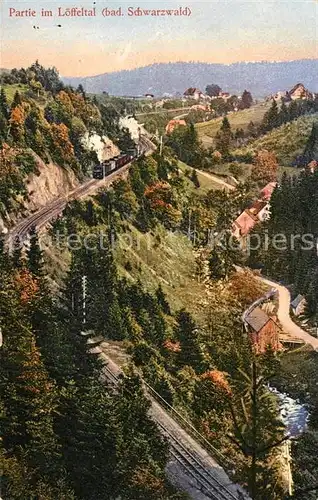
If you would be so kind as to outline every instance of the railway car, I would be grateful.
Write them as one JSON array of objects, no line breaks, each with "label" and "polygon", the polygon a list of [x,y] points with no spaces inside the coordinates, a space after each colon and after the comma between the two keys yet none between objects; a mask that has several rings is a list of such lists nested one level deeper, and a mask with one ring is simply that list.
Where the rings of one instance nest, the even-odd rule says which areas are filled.
[{"label": "railway car", "polygon": [[122,167],[134,159],[139,157],[139,147],[134,147],[136,148],[131,148],[124,152],[104,162],[97,164],[93,169],[93,178],[98,179],[102,179],[109,174],[114,171]]},{"label": "railway car", "polygon": [[96,179],[103,179],[104,177],[104,168],[102,163],[98,163],[100,164],[95,165],[93,171],[93,178]]}]

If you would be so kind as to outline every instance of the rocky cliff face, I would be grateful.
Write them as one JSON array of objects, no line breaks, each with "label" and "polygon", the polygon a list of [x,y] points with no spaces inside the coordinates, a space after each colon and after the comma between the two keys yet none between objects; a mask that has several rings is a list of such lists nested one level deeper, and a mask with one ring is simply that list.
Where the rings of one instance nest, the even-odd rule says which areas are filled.
[{"label": "rocky cliff face", "polygon": [[[16,200],[18,209],[15,213],[9,213],[3,220],[0,216],[0,233],[7,233],[9,227],[13,226],[17,220],[17,211],[20,218],[25,217],[29,214],[36,211],[55,199],[62,196],[66,196],[80,183],[74,172],[69,168],[63,168],[52,162],[45,164],[39,156],[34,153],[37,165],[37,173],[30,174],[25,180],[25,185],[27,192],[26,197],[21,196]],[[105,136],[101,137],[95,134],[84,138],[84,141],[89,149],[95,150],[100,161],[106,160],[119,154],[119,150],[109,138]]]},{"label": "rocky cliff face", "polygon": [[14,225],[18,218],[25,217],[29,214],[38,210],[60,196],[65,196],[80,183],[72,170],[61,167],[52,162],[45,164],[39,156],[34,154],[36,160],[38,173],[33,173],[28,176],[25,181],[25,186],[27,193],[25,196],[19,196],[16,200],[18,209],[18,213],[8,213],[4,220],[0,216],[0,233],[8,233],[8,228]]},{"label": "rocky cliff face", "polygon": [[80,183],[72,170],[63,168],[53,163],[46,164],[36,155],[38,174],[30,174],[26,180],[27,198],[22,202],[25,209],[29,212],[34,211],[44,206],[57,197],[66,195]]}]

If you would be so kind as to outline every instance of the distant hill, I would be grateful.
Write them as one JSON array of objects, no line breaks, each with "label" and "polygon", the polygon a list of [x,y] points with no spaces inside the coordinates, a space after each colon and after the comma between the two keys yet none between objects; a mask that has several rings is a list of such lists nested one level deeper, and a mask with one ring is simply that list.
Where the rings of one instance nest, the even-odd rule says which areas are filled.
[{"label": "distant hill", "polygon": [[250,90],[255,97],[264,97],[279,90],[286,90],[292,88],[296,83],[301,82],[311,91],[318,92],[318,83],[316,75],[318,74],[318,60],[303,59],[286,62],[273,62],[237,63],[228,65],[193,62],[188,63],[184,62],[155,64],[130,70],[126,70],[87,77],[64,77],[63,81],[74,86],[82,83],[87,92],[98,93],[105,91],[112,95],[142,95],[148,92],[158,96],[168,93],[174,94],[183,92],[190,86],[200,88],[203,92],[207,84],[215,83],[221,86],[223,90],[233,93],[239,93],[246,89]]}]

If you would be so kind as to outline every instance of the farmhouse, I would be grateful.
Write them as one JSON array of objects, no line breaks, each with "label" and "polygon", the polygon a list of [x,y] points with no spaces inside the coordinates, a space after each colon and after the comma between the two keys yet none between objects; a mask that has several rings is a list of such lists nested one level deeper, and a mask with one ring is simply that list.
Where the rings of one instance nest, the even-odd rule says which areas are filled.
[{"label": "farmhouse", "polygon": [[232,234],[236,239],[240,239],[245,237],[259,222],[263,222],[269,219],[270,215],[270,204],[269,202],[273,192],[277,184],[276,182],[270,182],[261,190],[260,194],[260,198],[254,202],[251,206],[243,211],[237,218],[234,222],[232,226]]},{"label": "farmhouse", "polygon": [[313,99],[313,97],[314,97],[312,93],[308,91],[302,83],[297,83],[288,93],[289,97],[293,100],[300,99]]},{"label": "farmhouse", "polygon": [[185,120],[179,119],[172,119],[174,120],[170,120],[167,125],[165,131],[166,129],[166,133],[168,134],[172,133],[175,128],[181,126],[186,126],[186,124]]},{"label": "farmhouse", "polygon": [[276,188],[277,184],[276,182],[270,182],[262,189],[260,195],[261,195],[261,199],[265,201],[269,201],[270,200],[274,190]]},{"label": "farmhouse", "polygon": [[306,303],[305,297],[303,295],[299,294],[298,294],[291,303],[290,305],[293,313],[294,313],[295,316],[299,316],[300,315],[304,312]]},{"label": "farmhouse", "polygon": [[232,95],[228,92],[221,92],[223,91],[220,92],[218,97],[223,99],[224,100],[228,100],[231,96]]},{"label": "farmhouse", "polygon": [[232,235],[237,239],[244,237],[252,230],[259,221],[256,215],[252,213],[248,208],[237,217],[232,226]]},{"label": "farmhouse", "polygon": [[183,94],[185,98],[189,99],[193,99],[198,100],[203,97],[204,97],[204,95],[201,91],[200,89],[190,87]]},{"label": "farmhouse", "polygon": [[276,351],[281,349],[281,345],[279,339],[279,328],[274,318],[267,315],[260,307],[256,307],[246,316],[245,321],[248,333],[257,353],[263,353],[269,347]]},{"label": "farmhouse", "polygon": [[270,216],[270,205],[267,201],[257,200],[252,205],[249,209],[249,211],[257,217],[259,221],[263,222],[264,221],[268,220]]}]

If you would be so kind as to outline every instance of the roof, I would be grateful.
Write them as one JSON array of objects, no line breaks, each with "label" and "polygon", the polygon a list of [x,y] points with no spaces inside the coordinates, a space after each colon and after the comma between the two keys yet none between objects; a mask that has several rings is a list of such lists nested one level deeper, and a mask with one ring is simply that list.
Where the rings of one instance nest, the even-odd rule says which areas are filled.
[{"label": "roof", "polygon": [[259,221],[258,220],[252,213],[247,210],[245,210],[234,222],[234,223],[240,230],[240,236],[244,236],[249,233]]},{"label": "roof", "polygon": [[267,323],[270,319],[270,318],[261,308],[257,307],[256,308],[252,310],[248,316],[246,316],[245,320],[248,325],[256,332],[259,332]]},{"label": "roof", "polygon": [[202,94],[201,90],[197,88],[193,88],[191,87],[187,89],[184,93],[184,95],[195,95],[193,94],[198,93]]},{"label": "roof", "polygon": [[260,211],[267,206],[267,201],[258,200],[254,202],[249,209],[250,212],[255,215],[259,214]]},{"label": "roof", "polygon": [[196,105],[192,105],[191,108],[192,109],[206,111],[206,106],[198,104],[194,104]]},{"label": "roof", "polygon": [[289,94],[290,94],[294,93],[297,89],[301,87],[302,88],[305,90],[305,86],[301,83],[297,83],[289,92]]},{"label": "roof", "polygon": [[166,127],[166,133],[170,133],[171,132],[178,126],[186,126],[186,124],[185,120],[182,120],[174,119],[169,121]]},{"label": "roof", "polygon": [[297,308],[300,303],[304,300],[305,300],[305,297],[303,295],[299,294],[298,294],[291,303],[291,307],[295,309]]},{"label": "roof", "polygon": [[271,181],[273,182],[268,183],[261,191],[261,195],[263,200],[269,201],[276,186],[277,186],[277,182]]}]

